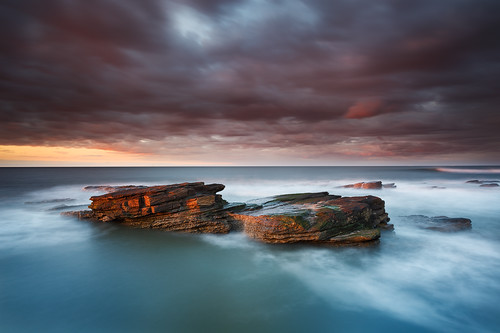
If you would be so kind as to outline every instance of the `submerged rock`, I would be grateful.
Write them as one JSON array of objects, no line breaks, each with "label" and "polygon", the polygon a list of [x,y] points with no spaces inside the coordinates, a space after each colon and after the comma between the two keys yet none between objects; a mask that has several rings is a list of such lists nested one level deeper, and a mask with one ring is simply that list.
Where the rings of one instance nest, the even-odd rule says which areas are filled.
[{"label": "submerged rock", "polygon": [[200,182],[127,189],[91,197],[91,211],[65,212],[64,215],[105,222],[114,222],[140,228],[155,228],[173,231],[213,233],[227,233],[231,231],[243,230],[250,237],[268,243],[287,243],[308,242],[338,244],[351,244],[376,240],[380,237],[379,228],[391,229],[392,225],[387,224],[389,219],[384,207],[384,201],[376,196],[343,197],[326,192],[286,194],[264,199],[259,203],[247,204],[241,203],[227,204],[217,192],[225,189],[223,184],[206,185]]},{"label": "submerged rock", "polygon": [[469,180],[465,182],[468,183],[479,184],[492,183],[500,183],[500,181],[498,180]]},{"label": "submerged rock", "polygon": [[66,216],[76,217],[83,220],[86,219],[90,220],[94,220],[95,218],[92,211],[88,210],[84,210],[82,211],[71,211],[61,212],[61,215]]},{"label": "submerged rock", "polygon": [[500,185],[497,183],[491,183],[487,184],[481,184],[480,187],[499,187]]},{"label": "submerged rock", "polygon": [[499,187],[500,185],[499,186],[500,181],[496,180],[468,180],[470,181],[466,181],[466,183],[477,184],[481,187]]},{"label": "submerged rock", "polygon": [[438,231],[443,232],[454,232],[463,230],[467,230],[471,229],[471,220],[467,218],[450,218],[446,216],[440,216],[430,217],[422,215],[412,215],[403,217],[411,222],[415,223],[421,228],[425,229]]},{"label": "submerged rock", "polygon": [[384,207],[384,201],[375,196],[349,197],[344,198],[334,195],[329,195],[327,191],[318,193],[312,193],[292,194],[276,196],[271,200],[264,203],[261,209],[245,213],[233,214],[234,219],[242,222],[245,233],[252,238],[268,243],[289,243],[306,242],[339,244],[349,244],[377,240],[380,236],[380,232],[377,228],[382,222],[384,226],[389,219]]}]

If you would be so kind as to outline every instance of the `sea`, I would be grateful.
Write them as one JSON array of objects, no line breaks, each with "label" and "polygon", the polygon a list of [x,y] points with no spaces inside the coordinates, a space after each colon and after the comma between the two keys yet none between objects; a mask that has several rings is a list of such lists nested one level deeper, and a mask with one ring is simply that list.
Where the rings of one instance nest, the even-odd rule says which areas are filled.
[{"label": "sea", "polygon": [[[468,180],[500,181],[500,167],[420,167],[184,167],[0,168],[0,332],[358,332],[499,332],[500,326],[500,187],[483,187]],[[242,233],[219,235],[174,233],[157,230],[134,229],[111,223],[88,222],[60,215],[62,211],[87,209],[89,197],[100,193],[82,190],[89,185],[161,185],[195,181],[227,185],[221,194],[228,202],[249,202],[277,194],[324,191],[345,196],[376,195],[384,200],[395,231],[383,232],[379,243],[368,247],[335,247],[300,244],[290,245],[265,244],[249,239]],[[463,217],[471,219],[473,229],[451,233],[426,229],[405,217],[412,215]],[[341,187],[359,181],[379,181],[395,184],[395,188],[367,190]]]}]

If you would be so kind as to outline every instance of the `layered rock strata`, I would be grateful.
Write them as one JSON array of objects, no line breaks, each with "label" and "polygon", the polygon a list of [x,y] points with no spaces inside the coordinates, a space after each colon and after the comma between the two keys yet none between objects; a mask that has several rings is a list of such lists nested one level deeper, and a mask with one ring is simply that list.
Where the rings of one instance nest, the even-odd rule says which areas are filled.
[{"label": "layered rock strata", "polygon": [[387,223],[389,219],[384,207],[384,201],[375,196],[347,197],[343,198],[339,196],[330,195],[326,192],[320,193],[308,193],[278,196],[262,205],[263,208],[232,215],[235,219],[242,222],[245,233],[252,238],[268,243],[292,243],[307,242],[336,244],[341,245],[372,241],[380,238],[380,231],[378,227],[391,228]]},{"label": "layered rock strata", "polygon": [[225,188],[223,184],[214,184],[206,185],[201,182],[148,187],[140,187],[117,191],[98,196],[94,196],[89,199],[93,202],[89,207],[92,211],[66,213],[66,215],[73,215],[81,218],[98,220],[104,222],[115,222],[139,228],[155,228],[175,231],[213,233],[228,233],[231,229],[230,217],[223,207],[225,203],[220,194],[215,194]]},{"label": "layered rock strata", "polygon": [[76,216],[81,219],[90,219],[106,222],[114,222],[140,228],[154,228],[175,231],[206,233],[227,233],[231,231],[242,230],[250,237],[268,243],[292,243],[305,242],[339,244],[349,244],[373,241],[380,237],[380,228],[389,229],[393,226],[386,223],[389,219],[384,207],[384,201],[376,196],[342,197],[325,192],[290,194],[277,196],[262,200],[258,203],[244,204],[227,204],[217,192],[225,189],[223,184],[206,185],[200,182],[148,187],[140,187],[117,191],[98,196],[91,197],[91,211],[69,212],[63,214]]},{"label": "layered rock strata", "polygon": [[382,181],[373,181],[369,182],[362,182],[341,186],[345,188],[366,189],[373,189],[392,188],[396,188],[396,187],[395,183],[389,183],[383,184]]}]

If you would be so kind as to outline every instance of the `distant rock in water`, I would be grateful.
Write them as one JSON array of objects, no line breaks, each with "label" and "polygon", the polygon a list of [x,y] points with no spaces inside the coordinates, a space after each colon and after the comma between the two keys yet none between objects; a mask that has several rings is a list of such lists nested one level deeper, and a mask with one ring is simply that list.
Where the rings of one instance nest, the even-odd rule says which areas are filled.
[{"label": "distant rock in water", "polygon": [[379,228],[391,229],[383,200],[375,196],[347,197],[343,198],[337,195],[331,195],[327,192],[290,194],[280,195],[263,200],[261,204],[227,204],[218,193],[225,188],[223,184],[206,185],[200,182],[148,187],[139,187],[91,197],[91,211],[64,212],[63,215],[106,222],[114,222],[140,228],[153,228],[176,231],[203,233],[225,233],[242,230],[250,237],[268,243],[288,243],[307,242],[337,244],[351,244],[372,241],[380,237]]},{"label": "distant rock in water", "polygon": [[499,187],[500,185],[497,183],[500,183],[500,181],[498,180],[468,180],[470,181],[466,181],[466,183],[477,184],[481,187]]},{"label": "distant rock in water", "polygon": [[498,180],[469,180],[465,182],[468,183],[479,184],[492,183],[500,183],[500,181]]},{"label": "distant rock in water", "polygon": [[380,230],[376,227],[391,228],[387,223],[389,219],[384,207],[384,201],[374,196],[352,197],[342,197],[335,195],[329,195],[327,191],[318,193],[308,193],[280,195],[263,204],[261,209],[253,210],[247,214],[243,213],[232,215],[237,220],[242,221],[244,231],[249,236],[267,243],[295,243],[302,242],[325,243],[340,245],[366,242],[375,240],[380,237]]},{"label": "distant rock in water", "polygon": [[499,184],[495,183],[492,183],[488,184],[481,184],[480,187],[499,187]]},{"label": "distant rock in water", "polygon": [[361,182],[353,184],[348,184],[341,187],[347,188],[366,189],[373,189],[392,188],[396,188],[396,187],[395,183],[391,183],[383,184],[382,181],[374,181],[370,182]]},{"label": "distant rock in water", "polygon": [[430,217],[422,215],[412,215],[403,217],[409,221],[417,224],[420,228],[444,232],[454,232],[463,230],[467,230],[471,229],[471,220],[467,218],[450,218],[446,216],[440,216]]}]

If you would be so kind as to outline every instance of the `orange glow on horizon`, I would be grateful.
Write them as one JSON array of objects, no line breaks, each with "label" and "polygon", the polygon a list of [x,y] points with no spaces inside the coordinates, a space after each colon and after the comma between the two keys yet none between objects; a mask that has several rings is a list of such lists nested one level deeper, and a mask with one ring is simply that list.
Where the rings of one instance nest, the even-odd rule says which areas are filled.
[{"label": "orange glow on horizon", "polygon": [[78,148],[66,147],[30,146],[0,145],[0,166],[172,166],[195,165],[213,165],[213,164],[200,161],[172,159],[165,156],[158,156],[146,154],[130,153],[102,149],[90,148]]}]

